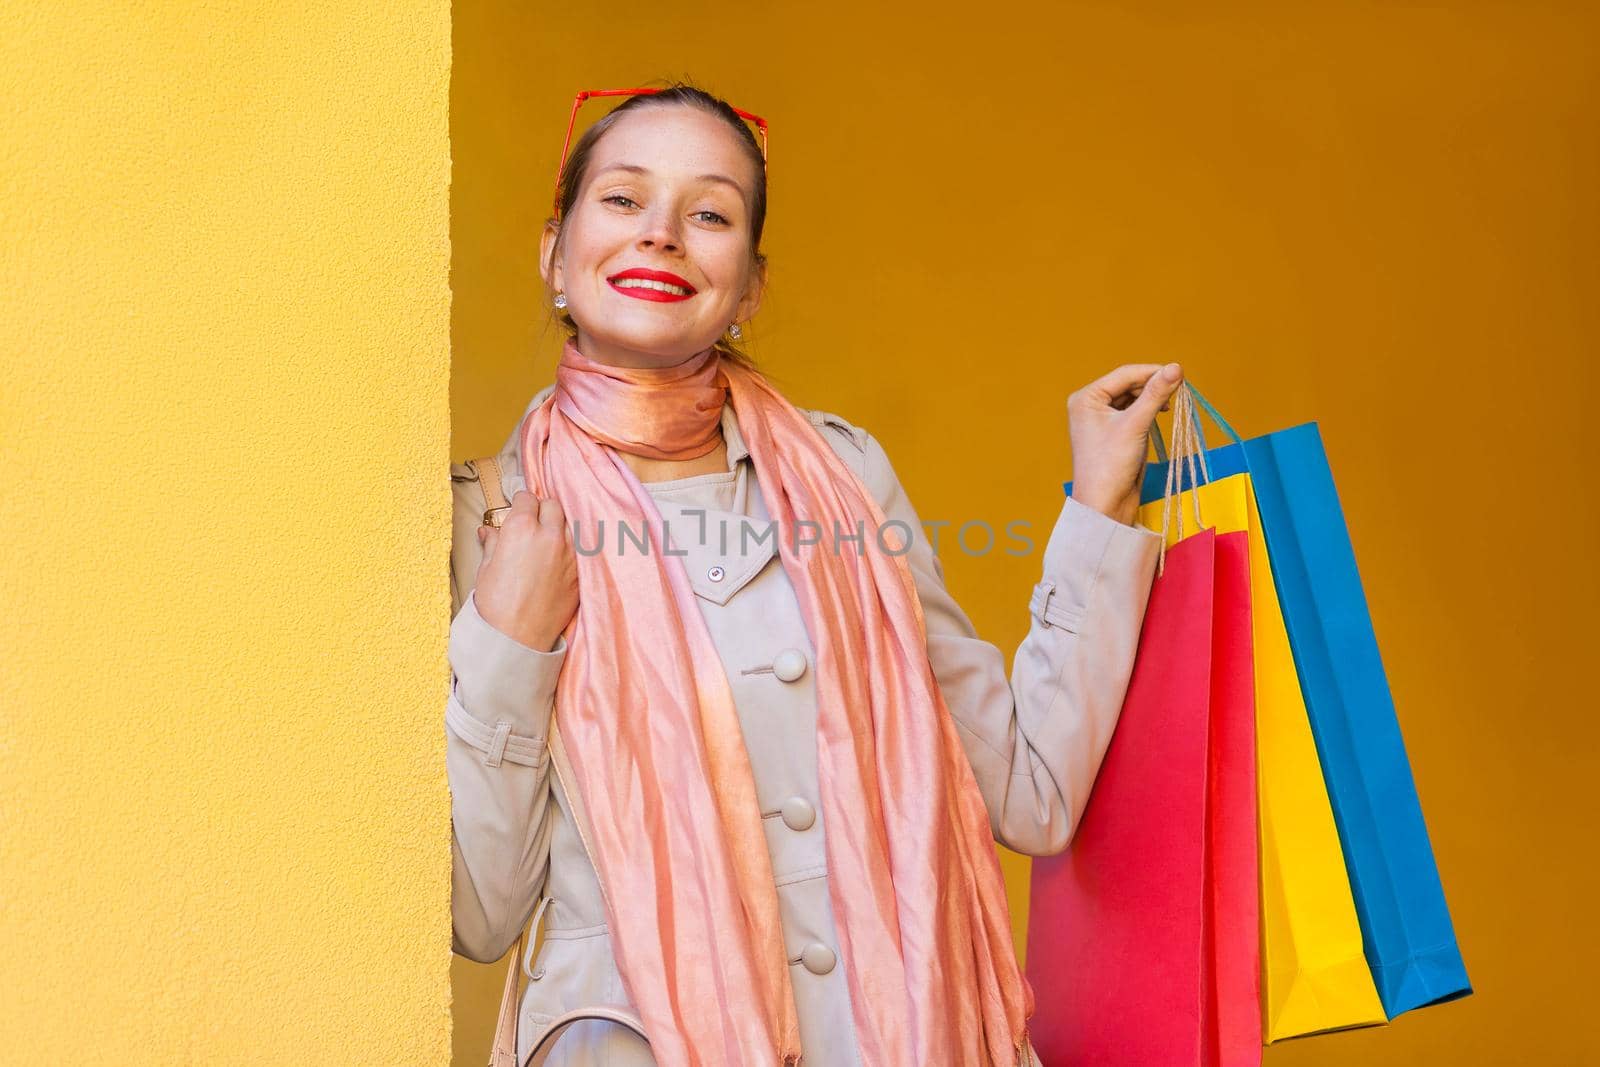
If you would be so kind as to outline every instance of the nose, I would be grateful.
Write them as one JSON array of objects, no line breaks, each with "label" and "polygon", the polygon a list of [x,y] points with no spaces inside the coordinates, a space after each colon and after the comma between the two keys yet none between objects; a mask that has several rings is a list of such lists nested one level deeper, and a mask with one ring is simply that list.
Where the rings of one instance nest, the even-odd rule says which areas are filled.
[{"label": "nose", "polygon": [[661,252],[679,252],[682,248],[681,219],[669,207],[657,205],[641,216],[643,227],[638,240],[638,248]]}]

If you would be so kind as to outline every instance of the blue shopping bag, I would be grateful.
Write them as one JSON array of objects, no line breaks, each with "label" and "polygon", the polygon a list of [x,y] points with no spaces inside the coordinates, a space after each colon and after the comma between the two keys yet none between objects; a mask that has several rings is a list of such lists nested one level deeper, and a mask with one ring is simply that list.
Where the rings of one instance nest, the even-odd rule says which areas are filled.
[{"label": "blue shopping bag", "polygon": [[[1274,579],[1335,819],[1362,931],[1366,957],[1387,1016],[1468,995],[1472,990],[1455,936],[1342,511],[1318,428],[1314,422],[1244,441],[1192,385],[1192,396],[1234,443],[1203,451],[1205,476],[1214,479],[1248,471],[1252,479]],[[1165,456],[1146,470],[1142,501],[1160,500],[1166,484]]]}]

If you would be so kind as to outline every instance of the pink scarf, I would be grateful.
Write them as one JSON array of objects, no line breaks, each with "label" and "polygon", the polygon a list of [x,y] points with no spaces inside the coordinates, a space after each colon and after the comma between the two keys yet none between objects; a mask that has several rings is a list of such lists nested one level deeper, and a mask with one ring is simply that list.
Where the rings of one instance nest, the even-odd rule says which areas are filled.
[{"label": "pink scarf", "polygon": [[[555,712],[563,749],[588,816],[590,850],[603,891],[618,968],[661,1064],[739,1067],[799,1061],[801,1046],[773,874],[751,769],[730,689],[680,558],[660,552],[661,514],[617,451],[667,459],[694,458],[714,450],[723,400],[733,403],[816,655],[818,765],[830,890],[862,1060],[866,1067],[1017,1064],[1034,998],[1015,958],[1004,887],[985,805],[928,660],[924,616],[905,557],[876,549],[884,515],[874,499],[808,421],[760,375],[723,359],[714,347],[668,368],[624,369],[590,361],[567,342],[552,396],[526,418],[520,453],[530,491],[559,500],[587,546],[619,520],[657,536],[651,551],[579,553],[580,607],[571,627]],[[866,523],[866,545],[795,544],[797,518],[849,533]]]}]

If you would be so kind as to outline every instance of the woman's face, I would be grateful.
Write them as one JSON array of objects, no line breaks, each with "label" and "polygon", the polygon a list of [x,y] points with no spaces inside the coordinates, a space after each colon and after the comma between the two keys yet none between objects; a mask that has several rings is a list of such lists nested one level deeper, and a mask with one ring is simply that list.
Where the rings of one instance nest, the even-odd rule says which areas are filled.
[{"label": "woman's face", "polygon": [[[721,119],[689,107],[645,108],[622,116],[595,145],[581,191],[562,225],[564,233],[546,282],[567,296],[567,310],[578,326],[577,348],[588,358],[613,365],[641,367],[673,365],[710,346],[731,323],[747,320],[759,305],[763,280],[751,252],[751,207],[758,174],[736,135]],[[548,263],[557,230],[547,227],[541,246],[541,263]],[[617,277],[628,272],[654,272],[650,278]]]}]

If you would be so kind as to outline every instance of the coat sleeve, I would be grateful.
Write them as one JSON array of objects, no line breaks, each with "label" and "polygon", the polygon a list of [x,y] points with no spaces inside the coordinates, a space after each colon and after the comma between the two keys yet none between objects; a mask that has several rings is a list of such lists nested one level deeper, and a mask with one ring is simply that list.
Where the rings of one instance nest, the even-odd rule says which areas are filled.
[{"label": "coat sleeve", "polygon": [[473,587],[480,554],[475,531],[485,506],[474,474],[462,464],[451,467],[455,514],[450,569],[454,613],[448,642],[451,682],[445,711],[447,775],[452,799],[452,895],[453,951],[483,964],[502,958],[532,911],[547,868],[552,824],[551,769],[546,742],[559,673],[567,651],[564,637],[551,652],[534,650],[492,626],[478,614]]},{"label": "coat sleeve", "polygon": [[1065,501],[1043,552],[1042,575],[1029,600],[1030,627],[1013,660],[1009,681],[1002,651],[977,635],[972,623],[945,587],[941,563],[881,444],[864,433],[864,479],[890,521],[903,521],[914,535],[908,557],[926,619],[930,662],[984,796],[995,839],[1009,848],[1028,855],[1049,855],[1065,850],[1078,823],[1118,719],[1129,680],[1156,563],[1158,535],[1120,523],[1071,499]]}]

